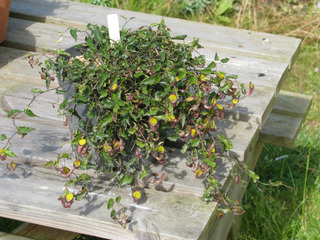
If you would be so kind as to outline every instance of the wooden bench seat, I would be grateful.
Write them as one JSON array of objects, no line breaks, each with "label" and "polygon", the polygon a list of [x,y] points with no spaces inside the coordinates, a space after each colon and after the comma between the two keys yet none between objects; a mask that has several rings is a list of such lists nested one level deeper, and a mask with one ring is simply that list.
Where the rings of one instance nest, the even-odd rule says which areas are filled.
[{"label": "wooden bench seat", "polygon": [[278,95],[274,106],[271,113],[268,118],[261,131],[260,132],[259,141],[264,143],[268,143],[288,147],[292,147],[297,137],[300,130],[302,124],[306,117],[311,106],[312,96],[301,94],[285,91],[280,91],[279,95]]}]

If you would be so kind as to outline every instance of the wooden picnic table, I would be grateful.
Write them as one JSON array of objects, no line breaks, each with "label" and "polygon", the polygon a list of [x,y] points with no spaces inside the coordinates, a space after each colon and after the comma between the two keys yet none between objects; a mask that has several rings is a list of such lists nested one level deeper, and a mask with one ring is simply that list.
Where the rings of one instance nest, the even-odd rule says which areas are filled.
[{"label": "wooden picnic table", "polygon": [[[237,29],[123,10],[95,6],[60,0],[12,0],[6,41],[0,47],[0,134],[10,135],[15,130],[6,114],[10,109],[23,108],[32,97],[29,91],[33,88],[44,88],[44,83],[40,78],[37,69],[30,69],[26,55],[30,53],[40,56],[43,51],[69,48],[74,45],[73,39],[66,31],[69,26],[84,29],[88,23],[106,25],[107,14],[115,13],[128,19],[134,17],[125,27],[134,29],[153,23],[159,23],[163,17],[166,24],[171,30],[173,35],[188,35],[187,41],[197,37],[204,48],[200,50],[210,62],[217,52],[221,58],[227,57],[231,60],[226,64],[218,66],[219,70],[238,75],[238,82],[248,84],[250,80],[256,86],[252,96],[242,98],[236,108],[227,112],[224,120],[219,123],[218,128],[233,142],[232,154],[248,165],[253,170],[265,142],[291,146],[310,106],[311,98],[303,95],[280,90],[288,74],[298,55],[301,43],[299,39]],[[26,116],[19,117],[17,124],[37,128],[23,139],[14,138],[12,149],[18,156],[15,160],[18,169],[13,173],[7,169],[7,162],[0,162],[0,216],[58,229],[110,239],[226,239],[236,216],[231,213],[227,214],[221,219],[217,219],[218,210],[216,202],[206,203],[200,199],[203,193],[204,186],[185,165],[184,158],[179,149],[172,149],[166,166],[153,166],[153,171],[166,174],[165,181],[160,188],[153,187],[145,188],[144,200],[140,204],[133,203],[129,187],[117,188],[105,179],[97,176],[93,181],[91,191],[87,199],[74,203],[71,209],[65,209],[57,199],[63,192],[65,181],[54,170],[43,167],[48,161],[56,159],[58,153],[71,153],[70,149],[68,127],[63,126],[63,119],[58,117],[52,105],[58,100],[53,93],[35,100],[33,110],[39,117],[30,119]],[[233,163],[221,157],[218,161],[216,176],[221,186],[231,199],[241,201],[245,188],[240,184],[236,184],[232,176]],[[110,218],[107,208],[107,200],[118,195],[122,196],[122,202],[126,212],[132,219],[126,230]],[[64,33],[62,42],[58,43],[59,33]],[[120,17],[120,27],[126,21]]]}]

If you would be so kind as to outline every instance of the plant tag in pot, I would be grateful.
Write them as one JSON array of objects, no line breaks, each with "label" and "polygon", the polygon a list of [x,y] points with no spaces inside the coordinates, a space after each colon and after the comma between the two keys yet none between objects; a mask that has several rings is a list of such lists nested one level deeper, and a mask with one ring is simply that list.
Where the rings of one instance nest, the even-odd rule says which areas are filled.
[{"label": "plant tag in pot", "polygon": [[111,40],[111,41],[118,42],[120,39],[119,23],[118,16],[117,14],[109,14],[108,16],[107,14],[107,19],[109,31],[109,36]]}]

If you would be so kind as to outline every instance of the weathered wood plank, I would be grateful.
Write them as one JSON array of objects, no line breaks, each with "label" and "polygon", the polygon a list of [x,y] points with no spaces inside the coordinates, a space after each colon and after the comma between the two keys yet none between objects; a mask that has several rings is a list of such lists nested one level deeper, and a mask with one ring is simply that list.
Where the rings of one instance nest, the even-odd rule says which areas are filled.
[{"label": "weathered wood plank", "polygon": [[281,91],[277,98],[275,105],[265,124],[261,130],[259,140],[264,143],[268,143],[288,147],[292,147],[298,135],[301,128],[303,122],[311,106],[312,96],[285,91]]},{"label": "weathered wood plank", "polygon": [[[0,189],[0,215],[4,217],[8,217],[28,222],[75,232],[83,233],[95,236],[113,239],[145,239],[149,236],[155,236],[151,239],[158,239],[157,236],[163,239],[198,239],[201,233],[203,234],[201,239],[207,239],[208,233],[203,232],[205,226],[216,206],[215,203],[205,203],[198,198],[176,195],[150,189],[146,189],[140,203],[134,204],[128,188],[116,188],[106,182],[97,180],[94,184],[94,189],[85,200],[79,202],[75,202],[71,209],[64,209],[56,197],[60,196],[63,191],[65,181],[50,170],[28,166],[19,166],[14,173],[6,171],[5,163],[1,162],[0,175],[3,188]],[[128,224],[128,229],[122,229],[122,227],[110,218],[109,214],[106,210],[107,200],[111,197],[118,196],[119,194],[122,198],[122,204],[125,208],[125,213],[132,217],[132,222]]]},{"label": "weathered wood plank", "polygon": [[[28,54],[35,55],[35,59],[39,58],[39,61],[43,61],[47,58],[43,56],[42,57],[42,53],[31,52],[17,49],[0,46],[0,80],[17,81],[22,85],[27,83],[32,84],[39,86],[45,86],[45,82],[40,79],[40,68],[36,65],[32,69],[28,63],[28,57],[27,59]],[[47,57],[54,57],[54,55],[47,53],[46,54]],[[53,88],[58,86],[56,83],[52,83]]]},{"label": "weathered wood plank", "polygon": [[312,101],[312,96],[288,91],[281,90],[278,96],[277,97],[275,104],[272,111],[274,113],[279,113],[296,117],[300,117],[304,119],[310,109]]},{"label": "weathered wood plank", "polygon": [[266,122],[260,133],[259,141],[276,145],[279,145],[288,147],[292,147],[300,130],[303,120],[302,118],[289,116],[275,113],[271,113]]},{"label": "weathered wood plank", "polygon": [[80,235],[80,234],[68,231],[43,226],[34,224],[26,223],[24,223],[18,227],[11,232],[11,234],[12,234],[23,237],[27,237],[32,239],[41,240],[45,239],[46,240],[72,240],[78,236]]},{"label": "weathered wood plank", "polygon": [[[301,40],[293,38],[231,28],[209,24],[201,23],[135,12],[89,5],[72,2],[57,0],[53,1],[43,0],[13,0],[11,7],[11,15],[17,17],[21,17],[34,20],[68,26],[83,27],[89,22],[95,24],[106,25],[106,15],[114,12],[127,18],[135,17],[128,23],[127,27],[132,28],[137,28],[143,25],[149,25],[150,23],[159,22],[163,18],[172,31],[174,35],[188,34],[190,40],[194,37],[199,38],[205,47],[215,51],[224,52],[257,58],[267,59],[279,62],[283,62],[292,66],[299,52]],[[124,26],[125,20],[120,17],[120,26]]]}]

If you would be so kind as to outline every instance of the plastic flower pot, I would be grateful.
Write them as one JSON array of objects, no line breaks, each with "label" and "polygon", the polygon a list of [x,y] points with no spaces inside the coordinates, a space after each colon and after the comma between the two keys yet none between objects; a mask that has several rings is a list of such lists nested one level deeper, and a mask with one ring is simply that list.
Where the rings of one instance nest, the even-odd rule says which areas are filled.
[{"label": "plastic flower pot", "polygon": [[1,0],[0,3],[0,43],[1,43],[5,40],[6,36],[7,29],[9,16],[10,5],[11,1],[9,0]]}]

